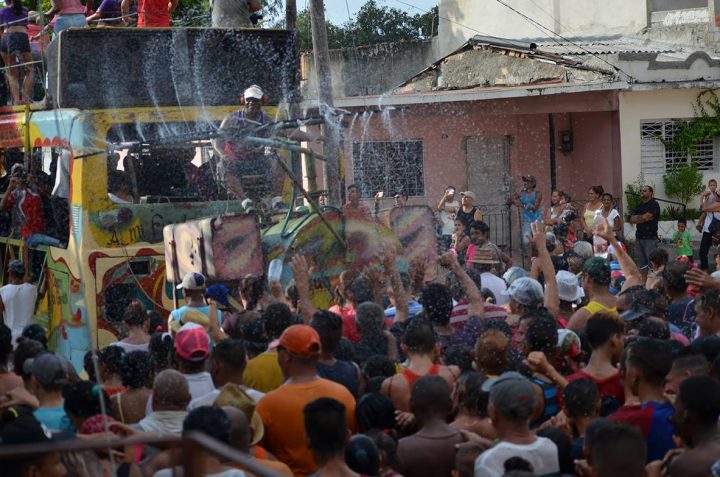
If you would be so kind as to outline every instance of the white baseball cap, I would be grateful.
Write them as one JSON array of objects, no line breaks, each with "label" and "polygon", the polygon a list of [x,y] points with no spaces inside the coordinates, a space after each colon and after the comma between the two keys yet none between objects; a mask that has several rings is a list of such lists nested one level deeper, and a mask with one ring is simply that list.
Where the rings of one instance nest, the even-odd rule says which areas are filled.
[{"label": "white baseball cap", "polygon": [[184,277],[181,283],[175,287],[178,289],[197,290],[204,289],[206,280],[204,275],[200,273],[194,272],[188,272]]},{"label": "white baseball cap", "polygon": [[262,100],[264,94],[262,89],[258,86],[256,85],[252,85],[244,91],[244,99],[247,100],[248,98],[252,98],[260,100]]}]

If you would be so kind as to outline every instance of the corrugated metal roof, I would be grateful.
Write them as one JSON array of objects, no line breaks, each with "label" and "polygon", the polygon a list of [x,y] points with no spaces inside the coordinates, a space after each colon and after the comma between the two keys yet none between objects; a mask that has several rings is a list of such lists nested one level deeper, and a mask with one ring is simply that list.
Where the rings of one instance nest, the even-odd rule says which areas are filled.
[{"label": "corrugated metal roof", "polygon": [[538,50],[565,56],[604,55],[608,55],[622,53],[670,53],[682,51],[684,49],[666,44],[653,43],[627,38],[618,38],[620,39],[591,41],[573,41],[572,43],[563,41],[538,43]]}]

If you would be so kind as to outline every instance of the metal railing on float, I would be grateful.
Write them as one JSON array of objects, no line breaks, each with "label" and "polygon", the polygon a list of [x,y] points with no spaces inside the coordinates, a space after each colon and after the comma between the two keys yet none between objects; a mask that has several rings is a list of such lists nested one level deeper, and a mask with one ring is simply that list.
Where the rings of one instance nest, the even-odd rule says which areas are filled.
[{"label": "metal railing on float", "polygon": [[[282,477],[282,475],[258,464],[252,457],[199,432],[189,432],[180,437],[151,437],[145,436],[111,439],[80,439],[34,444],[8,445],[0,445],[0,461],[6,461],[11,458],[16,461],[25,456],[29,458],[53,452],[68,452],[102,450],[120,449],[131,446],[144,445],[155,447],[173,447],[182,449],[180,466],[183,470],[183,477],[202,477],[202,471],[200,457],[200,451],[207,451],[218,457],[224,462],[238,464],[248,471],[259,477]],[[116,475],[117,469],[113,469],[112,475]],[[144,471],[140,473],[145,476]]]}]

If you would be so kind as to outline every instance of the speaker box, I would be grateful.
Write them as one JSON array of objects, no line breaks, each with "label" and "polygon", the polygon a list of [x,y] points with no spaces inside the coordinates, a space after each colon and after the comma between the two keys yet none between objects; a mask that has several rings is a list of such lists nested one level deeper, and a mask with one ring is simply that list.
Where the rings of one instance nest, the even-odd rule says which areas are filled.
[{"label": "speaker box", "polygon": [[280,30],[205,28],[169,29],[111,28],[65,30],[49,47],[47,51],[49,90],[55,108],[105,109],[135,107],[180,106],[210,106],[236,104],[245,88],[253,84],[261,86],[272,104],[290,100],[298,94],[300,72],[294,32]]}]

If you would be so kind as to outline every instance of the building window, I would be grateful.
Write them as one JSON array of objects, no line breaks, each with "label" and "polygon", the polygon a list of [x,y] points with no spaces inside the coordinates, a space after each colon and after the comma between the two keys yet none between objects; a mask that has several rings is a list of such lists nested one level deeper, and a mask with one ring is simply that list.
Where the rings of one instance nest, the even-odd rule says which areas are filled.
[{"label": "building window", "polygon": [[696,145],[696,155],[692,156],[688,153],[679,153],[666,148],[660,138],[664,140],[672,140],[679,131],[677,123],[673,120],[661,120],[657,121],[641,121],[641,169],[644,174],[652,174],[661,175],[676,165],[692,162],[701,170],[711,171],[716,169],[715,153],[717,138],[704,140]]},{"label": "building window", "polygon": [[378,192],[382,192],[387,196],[403,190],[409,196],[424,196],[423,151],[423,142],[419,140],[411,140],[409,141],[379,142],[354,142],[352,151],[353,157],[353,182],[359,186],[363,197],[371,197]]}]

